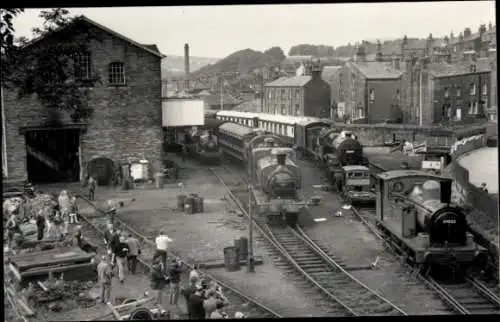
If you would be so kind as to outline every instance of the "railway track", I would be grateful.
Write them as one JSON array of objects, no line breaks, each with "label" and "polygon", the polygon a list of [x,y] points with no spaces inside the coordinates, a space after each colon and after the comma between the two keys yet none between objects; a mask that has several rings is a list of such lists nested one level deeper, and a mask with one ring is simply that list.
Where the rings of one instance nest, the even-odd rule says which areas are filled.
[{"label": "railway track", "polygon": [[[283,258],[314,287],[320,291],[326,300],[330,301],[331,305],[326,307],[328,316],[335,315],[361,316],[370,315],[407,315],[404,311],[379,294],[368,287],[346,271],[333,259],[327,254],[299,228],[295,229],[289,227],[281,228],[268,226],[263,217],[255,216],[254,223],[260,232],[274,247]],[[248,190],[243,188],[239,184],[234,194],[223,178],[232,171],[227,168],[210,168],[212,172],[227,190],[230,197],[243,213],[248,216],[248,199],[243,196],[248,195]],[[243,198],[236,196],[236,194],[242,196]]]},{"label": "railway track", "polygon": [[[244,307],[246,312],[253,318],[281,318],[281,315],[265,305],[259,302],[251,297],[204,272],[203,275],[215,282],[225,289],[225,295],[230,301],[229,312],[233,308],[240,308]],[[103,237],[108,219],[103,210],[99,209],[93,202],[78,194],[79,199],[86,203],[96,210],[99,215],[93,216],[84,216],[80,215],[83,235],[92,243],[98,247],[98,253],[104,255],[106,251],[105,250]],[[151,264],[145,260],[153,257],[155,249],[154,243],[150,240],[121,220],[118,215],[114,217],[114,221],[123,231],[123,229],[130,233],[140,241],[142,254],[140,259],[138,257],[139,264],[143,269],[144,274],[151,271]],[[181,258],[169,250],[169,257]],[[193,268],[192,264],[184,262],[189,269]]]},{"label": "railway track", "polygon": [[[458,280],[450,281],[437,281],[430,276],[426,276],[422,274],[405,262],[401,263],[409,273],[417,277],[443,299],[449,306],[454,311],[459,314],[467,315],[472,314],[500,314],[500,299],[499,294],[495,293],[496,285],[489,285],[483,282],[477,277],[469,275],[467,272],[459,272]],[[392,250],[391,254],[398,257],[397,250],[387,241],[380,234],[375,226],[375,215],[373,209],[365,209],[359,210],[351,206],[353,212],[377,238],[383,241],[386,246]]]}]

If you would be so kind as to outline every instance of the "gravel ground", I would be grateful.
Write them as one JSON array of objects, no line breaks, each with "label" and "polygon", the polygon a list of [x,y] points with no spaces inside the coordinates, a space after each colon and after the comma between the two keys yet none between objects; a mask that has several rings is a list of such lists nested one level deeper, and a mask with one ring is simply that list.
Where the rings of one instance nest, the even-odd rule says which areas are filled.
[{"label": "gravel ground", "polygon": [[[164,230],[168,236],[174,240],[170,247],[179,255],[194,262],[210,261],[223,258],[223,247],[233,246],[233,240],[247,235],[247,221],[235,212],[230,211],[233,207],[226,206],[223,189],[215,178],[195,165],[187,162],[181,178],[184,185],[182,194],[197,193],[204,198],[204,213],[190,215],[176,210],[177,196],[181,190],[175,185],[161,189],[138,189],[127,191],[118,191],[113,189],[99,188],[99,197],[101,201],[110,198],[119,198],[123,200],[135,200],[119,210],[120,215],[127,223],[131,223],[146,235],[154,239],[160,230]],[[314,316],[316,311],[315,303],[278,268],[274,266],[265,249],[255,242],[254,247],[255,254],[263,258],[265,264],[256,266],[256,273],[250,276],[246,274],[246,267],[242,267],[239,272],[227,272],[223,269],[210,270],[210,274],[214,273],[224,281],[251,296],[259,299],[280,313],[284,312],[288,316]]]},{"label": "gravel ground", "polygon": [[350,210],[342,210],[343,217],[332,216],[337,210],[341,209],[342,203],[338,198],[338,194],[331,192],[324,192],[312,187],[321,183],[323,174],[308,161],[298,161],[303,173],[303,191],[306,196],[318,195],[322,196],[325,207],[316,207],[311,209],[311,213],[315,218],[322,217],[327,220],[305,227],[307,234],[320,245],[324,247],[333,258],[346,268],[359,268],[368,266],[377,260],[376,269],[351,270],[351,274],[355,276],[372,289],[377,291],[410,314],[443,314],[448,311],[440,299],[435,298],[415,281],[408,279],[400,264],[394,260],[392,256],[386,252],[381,243],[353,214]]}]

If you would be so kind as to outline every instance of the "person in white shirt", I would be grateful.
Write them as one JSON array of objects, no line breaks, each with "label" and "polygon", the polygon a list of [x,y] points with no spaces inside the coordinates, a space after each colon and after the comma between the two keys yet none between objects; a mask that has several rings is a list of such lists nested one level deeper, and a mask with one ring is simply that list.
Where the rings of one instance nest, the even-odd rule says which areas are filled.
[{"label": "person in white shirt", "polygon": [[196,264],[194,264],[193,269],[190,271],[189,276],[189,280],[193,280],[191,279],[196,278],[197,281],[200,280],[200,274],[198,270],[198,265]]},{"label": "person in white shirt", "polygon": [[167,267],[167,255],[168,243],[172,242],[172,238],[171,240],[163,231],[160,231],[158,237],[156,237],[155,241],[156,247],[156,251],[153,257],[152,261],[155,262],[156,258],[161,257],[164,267]]}]

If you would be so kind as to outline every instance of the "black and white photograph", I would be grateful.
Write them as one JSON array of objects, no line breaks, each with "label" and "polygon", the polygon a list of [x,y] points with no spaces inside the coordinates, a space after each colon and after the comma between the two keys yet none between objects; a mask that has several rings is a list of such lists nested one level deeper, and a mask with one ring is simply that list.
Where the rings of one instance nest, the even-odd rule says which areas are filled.
[{"label": "black and white photograph", "polygon": [[401,316],[500,315],[500,300],[497,88],[496,1],[428,1],[424,2],[371,2],[133,6],[0,8],[4,296],[4,322],[227,319]]}]

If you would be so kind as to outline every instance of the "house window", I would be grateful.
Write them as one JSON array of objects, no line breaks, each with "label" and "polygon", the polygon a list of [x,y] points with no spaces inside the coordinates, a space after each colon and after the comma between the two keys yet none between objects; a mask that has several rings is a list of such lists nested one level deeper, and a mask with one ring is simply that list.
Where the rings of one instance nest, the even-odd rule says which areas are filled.
[{"label": "house window", "polygon": [[475,96],[476,94],[476,84],[472,83],[470,85],[470,94],[471,96]]},{"label": "house window", "polygon": [[449,89],[447,86],[444,90],[444,98],[449,98]]},{"label": "house window", "polygon": [[372,102],[374,102],[375,98],[375,92],[373,88],[371,89],[370,89],[369,93],[371,103]]},{"label": "house window", "polygon": [[270,89],[268,92],[268,98],[271,99],[272,97],[272,92]]},{"label": "house window", "polygon": [[456,121],[460,121],[461,119],[462,113],[462,109],[460,105],[456,107],[455,115],[455,119]]},{"label": "house window", "polygon": [[75,73],[75,78],[78,79],[89,79],[91,76],[91,58],[89,53],[80,53],[75,55],[74,59]]},{"label": "house window", "polygon": [[396,98],[399,102],[400,101],[401,97],[399,88],[398,90],[397,88],[396,94]]},{"label": "house window", "polygon": [[363,107],[360,103],[357,108],[357,116],[358,116],[357,118],[359,119],[363,119],[364,117],[364,112]]},{"label": "house window", "polygon": [[456,89],[456,97],[461,97],[461,89],[462,88],[458,87]]},{"label": "house window", "polygon": [[281,89],[281,99],[284,99],[285,97],[285,89]]},{"label": "house window", "polygon": [[301,91],[298,87],[295,91],[296,98],[300,98],[301,94]]},{"label": "house window", "polygon": [[470,102],[469,105],[469,109],[468,114],[471,115],[477,115],[478,113],[478,103],[476,102]]},{"label": "house window", "polygon": [[112,85],[124,85],[126,84],[125,75],[125,70],[124,63],[120,62],[114,62],[109,65],[109,84]]},{"label": "house window", "polygon": [[295,115],[298,116],[300,115],[300,106],[299,104],[295,104]]},{"label": "house window", "polygon": [[487,84],[483,84],[482,87],[482,95],[488,95],[488,88]]},{"label": "house window", "polygon": [[284,115],[286,114],[285,104],[281,104],[281,114]]}]

